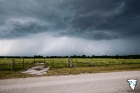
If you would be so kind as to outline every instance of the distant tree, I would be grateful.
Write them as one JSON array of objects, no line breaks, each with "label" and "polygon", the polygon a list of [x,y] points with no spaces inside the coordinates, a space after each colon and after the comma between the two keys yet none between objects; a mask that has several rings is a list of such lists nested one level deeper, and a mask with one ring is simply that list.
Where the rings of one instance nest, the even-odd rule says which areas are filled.
[{"label": "distant tree", "polygon": [[46,58],[49,58],[49,56],[46,56]]},{"label": "distant tree", "polygon": [[115,58],[118,59],[119,57],[117,54]]},{"label": "distant tree", "polygon": [[77,58],[81,58],[81,56],[77,56]]},{"label": "distant tree", "polygon": [[36,56],[38,55],[34,55],[34,58],[38,57]]},{"label": "distant tree", "polygon": [[38,55],[37,58],[40,58],[42,56]]},{"label": "distant tree", "polygon": [[94,54],[93,56],[92,54],[92,58],[95,58]]},{"label": "distant tree", "polygon": [[87,58],[87,56],[86,55],[82,55],[82,58]]},{"label": "distant tree", "polygon": [[34,58],[43,58],[43,56],[41,55],[34,55]]},{"label": "distant tree", "polygon": [[68,58],[68,56],[65,57]]},{"label": "distant tree", "polygon": [[73,58],[77,58],[76,54],[75,56],[74,54]]},{"label": "distant tree", "polygon": [[107,58],[107,55],[103,55],[102,58]]}]

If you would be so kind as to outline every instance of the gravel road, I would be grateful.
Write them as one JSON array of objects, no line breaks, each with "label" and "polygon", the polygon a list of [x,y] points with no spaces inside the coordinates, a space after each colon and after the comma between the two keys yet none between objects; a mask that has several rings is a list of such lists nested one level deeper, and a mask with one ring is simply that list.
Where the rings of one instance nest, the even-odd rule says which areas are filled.
[{"label": "gravel road", "polygon": [[[0,93],[140,93],[140,71],[125,71],[123,72],[115,72],[105,73],[87,74],[72,75],[62,76],[52,76],[38,77],[24,78],[16,79],[12,79],[0,80]],[[129,84],[126,83],[127,79],[137,79],[138,81],[138,83],[134,91],[130,88]]]}]

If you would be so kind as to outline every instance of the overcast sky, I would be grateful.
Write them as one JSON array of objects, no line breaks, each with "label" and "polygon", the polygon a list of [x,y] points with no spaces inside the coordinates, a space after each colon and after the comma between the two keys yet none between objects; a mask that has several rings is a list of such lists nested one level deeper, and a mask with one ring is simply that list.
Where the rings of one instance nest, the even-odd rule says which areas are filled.
[{"label": "overcast sky", "polygon": [[140,0],[0,0],[0,56],[32,56],[36,55],[49,56],[65,56],[78,55],[80,56],[84,54],[88,56],[97,55],[131,55],[140,54]]}]

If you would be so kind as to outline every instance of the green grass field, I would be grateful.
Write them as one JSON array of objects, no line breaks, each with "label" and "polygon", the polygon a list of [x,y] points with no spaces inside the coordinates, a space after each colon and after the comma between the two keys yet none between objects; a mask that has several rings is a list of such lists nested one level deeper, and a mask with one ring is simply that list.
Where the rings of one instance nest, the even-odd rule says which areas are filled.
[{"label": "green grass field", "polygon": [[[128,65],[135,64],[140,64],[140,59],[118,59],[102,58],[92,58],[92,66],[102,66],[115,65],[130,64]],[[84,67],[91,66],[91,58],[72,58],[73,66],[74,67]],[[54,63],[54,68],[59,68],[68,67],[68,58],[54,58]],[[10,66],[12,59],[13,58],[6,58],[8,59],[0,58],[0,64],[6,64],[4,65],[0,65],[0,68],[11,68],[11,64]],[[15,59],[15,67],[22,68],[23,68],[23,59]],[[32,59],[24,59],[24,67],[25,67],[29,66],[30,64],[34,62],[34,61],[33,57]],[[44,62],[44,59],[38,58],[36,58],[35,60],[35,64],[37,62]],[[45,62],[52,62],[53,60],[53,59],[47,59],[46,57]],[[45,65],[48,66],[50,65],[51,67],[53,64],[49,63]],[[69,58],[69,61],[71,61],[71,58]],[[33,66],[35,65],[30,65],[32,66]],[[49,60],[51,61],[48,61]]]},{"label": "green grass field", "polygon": [[[90,66],[91,59],[89,58],[72,58],[73,66],[72,68],[68,68],[68,58],[54,58],[54,69],[52,66],[51,68],[48,72],[48,73],[43,76],[62,75],[76,74],[85,73],[98,73],[103,72],[120,71],[127,71],[136,70],[140,70],[140,59],[119,59],[101,58],[92,58],[92,66]],[[35,77],[38,75],[25,74],[21,73],[21,71],[25,71],[25,67],[29,66],[30,65],[31,67],[35,65],[31,64],[32,63],[34,62],[34,59],[24,59],[24,69],[23,66],[23,59],[15,59],[15,68],[13,69],[11,69],[11,64],[12,58],[6,58],[8,59],[0,58],[0,79],[15,78]],[[44,62],[44,60],[45,59],[35,59],[35,62]],[[46,64],[46,66],[50,66],[53,64]],[[69,58],[69,61],[71,61],[71,58]],[[45,61],[46,62],[47,62],[47,58]],[[51,60],[53,60],[52,58]]]}]

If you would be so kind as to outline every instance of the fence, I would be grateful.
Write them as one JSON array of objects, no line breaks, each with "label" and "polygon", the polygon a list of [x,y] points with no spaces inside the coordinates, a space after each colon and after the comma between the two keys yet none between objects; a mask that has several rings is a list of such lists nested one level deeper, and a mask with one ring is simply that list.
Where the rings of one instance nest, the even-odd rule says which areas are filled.
[{"label": "fence", "polygon": [[[97,66],[102,66],[115,65],[130,64],[140,64],[140,59],[135,61],[136,62],[132,62],[135,60],[132,61],[132,60],[128,62],[128,60],[118,59],[115,59],[111,60],[113,59],[108,60],[108,58],[106,61],[102,61],[92,58],[87,60],[87,59],[82,60],[79,58],[70,58],[63,60],[63,58],[61,59],[59,58],[55,59],[55,60],[54,62],[54,58],[17,58],[15,59],[9,59],[7,60],[11,62],[7,63],[9,62],[0,62],[0,69],[21,69],[35,66],[39,64],[41,64],[45,66],[46,68],[46,66],[50,66],[54,68],[63,67],[82,67],[87,66],[85,67],[90,66],[88,67]],[[115,60],[116,60],[119,62],[115,62]]]},{"label": "fence", "polygon": [[42,62],[44,66],[49,66],[54,67],[54,59],[52,58],[18,58],[14,59],[11,59],[11,64],[10,62],[8,63],[4,62],[6,63],[3,62],[1,65],[0,63],[0,69],[21,69],[35,66],[39,64],[40,63],[41,64]]},{"label": "fence", "polygon": [[75,61],[77,59],[81,59],[79,58],[73,58],[73,61],[71,57],[71,59],[68,58],[68,67],[85,67],[86,65],[86,67],[101,66],[117,65],[127,65],[136,64],[140,64],[140,59],[130,59],[132,60],[128,59],[108,59],[105,61],[99,61],[95,58],[88,58],[87,62],[86,60],[79,61],[81,60]]},{"label": "fence", "polygon": [[92,64],[92,60],[91,58],[89,62],[85,62],[79,61],[81,62],[77,61],[79,62],[72,62],[72,58],[71,61],[70,67],[78,67],[79,63],[82,67],[83,65],[83,64],[87,66],[93,66]]},{"label": "fence", "polygon": [[41,64],[42,62],[44,66],[49,66],[54,67],[54,59],[52,58],[21,58],[23,59],[19,58],[20,59],[16,58],[15,60],[15,64],[14,68],[25,68],[32,67],[40,64],[39,63]]}]

